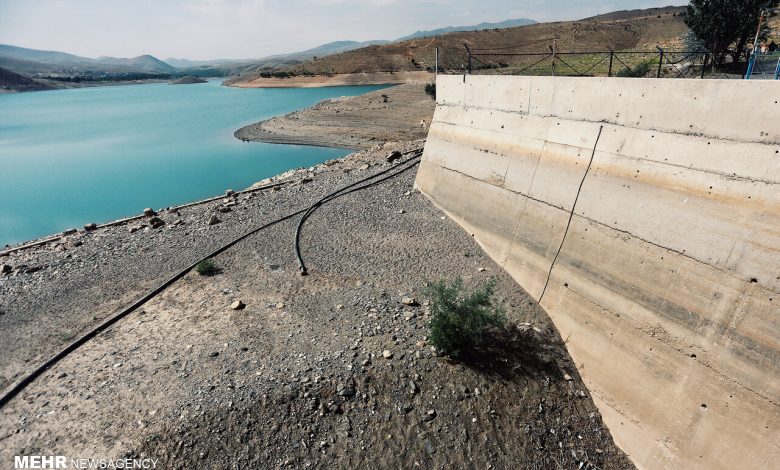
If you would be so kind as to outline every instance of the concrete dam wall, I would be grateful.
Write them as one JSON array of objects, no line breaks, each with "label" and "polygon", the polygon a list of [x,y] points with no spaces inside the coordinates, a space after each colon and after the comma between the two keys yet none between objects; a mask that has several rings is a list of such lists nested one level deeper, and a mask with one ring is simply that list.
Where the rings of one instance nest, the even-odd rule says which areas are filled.
[{"label": "concrete dam wall", "polygon": [[464,76],[438,76],[438,101],[416,182],[418,188],[476,238],[486,251],[540,303],[552,317],[617,443],[640,468],[771,468],[780,462],[780,110],[780,85],[772,81]]}]

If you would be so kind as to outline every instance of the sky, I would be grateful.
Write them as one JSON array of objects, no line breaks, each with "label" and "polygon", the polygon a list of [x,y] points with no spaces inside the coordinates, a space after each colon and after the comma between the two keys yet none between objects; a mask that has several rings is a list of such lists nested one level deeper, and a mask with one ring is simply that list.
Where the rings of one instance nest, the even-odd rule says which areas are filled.
[{"label": "sky", "polygon": [[577,19],[618,10],[653,7],[688,3],[680,0],[431,0],[80,0],[0,0],[0,43],[38,49],[62,51],[93,58],[99,56],[132,57],[148,53],[160,58],[217,59],[257,58],[273,54],[299,51],[337,40],[357,40],[394,39],[417,31],[449,26],[459,26],[527,17],[540,22]]}]

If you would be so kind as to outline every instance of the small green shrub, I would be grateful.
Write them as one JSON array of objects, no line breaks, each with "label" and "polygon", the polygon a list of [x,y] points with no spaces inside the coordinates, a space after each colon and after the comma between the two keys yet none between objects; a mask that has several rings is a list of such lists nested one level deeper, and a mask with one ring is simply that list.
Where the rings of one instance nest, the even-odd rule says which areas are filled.
[{"label": "small green shrub", "polygon": [[430,95],[435,101],[436,97],[436,87],[435,83],[427,83],[429,84],[425,84],[425,88],[424,89],[426,94]]},{"label": "small green shrub", "polygon": [[493,303],[492,299],[495,287],[495,280],[491,279],[470,293],[464,293],[462,281],[459,277],[451,284],[441,281],[432,284],[425,290],[425,294],[430,297],[432,318],[430,324],[430,341],[438,349],[453,357],[459,356],[463,351],[482,345],[486,339],[487,334],[503,329],[506,321],[505,311]]},{"label": "small green shrub", "polygon": [[638,78],[645,77],[650,70],[651,66],[653,65],[653,61],[644,61],[634,66],[634,68],[630,70],[627,66],[616,73],[617,77],[634,77]]},{"label": "small green shrub", "polygon": [[206,276],[210,276],[215,274],[218,272],[218,268],[211,259],[204,259],[197,264],[195,268],[197,272],[201,275]]}]

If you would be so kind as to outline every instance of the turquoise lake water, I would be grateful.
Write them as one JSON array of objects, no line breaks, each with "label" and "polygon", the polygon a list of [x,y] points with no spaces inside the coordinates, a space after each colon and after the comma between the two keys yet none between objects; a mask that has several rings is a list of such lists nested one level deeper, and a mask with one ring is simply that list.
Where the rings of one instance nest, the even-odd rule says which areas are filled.
[{"label": "turquoise lake water", "polygon": [[184,85],[152,84],[87,88],[0,95],[0,247],[47,235],[93,222],[100,223],[140,213],[146,207],[166,207],[220,194],[228,188],[242,189],[261,179],[298,167],[306,167],[348,154],[348,150],[241,142],[232,135],[235,130],[250,123],[312,105],[325,98],[366,93],[383,87],[372,86],[294,89],[240,89],[221,86],[218,80],[203,84]]}]

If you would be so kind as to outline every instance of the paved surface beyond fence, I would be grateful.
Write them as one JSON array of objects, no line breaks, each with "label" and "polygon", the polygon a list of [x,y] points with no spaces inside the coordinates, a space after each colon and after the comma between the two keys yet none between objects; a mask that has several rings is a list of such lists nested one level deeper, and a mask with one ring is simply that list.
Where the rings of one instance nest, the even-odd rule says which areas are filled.
[{"label": "paved surface beyond fence", "polygon": [[780,460],[777,438],[780,427],[780,230],[780,127],[780,109],[772,97],[778,84],[764,81],[503,77],[466,75],[437,77],[438,103],[416,182],[420,189],[476,238],[486,251],[548,310],[618,445],[642,468],[771,468]]}]

